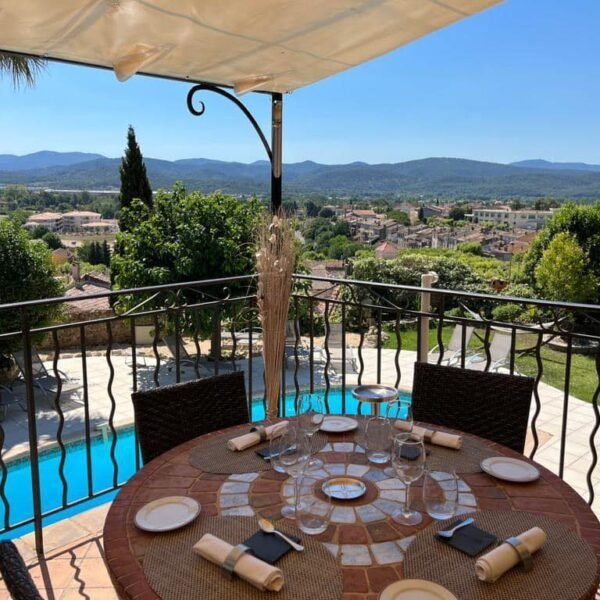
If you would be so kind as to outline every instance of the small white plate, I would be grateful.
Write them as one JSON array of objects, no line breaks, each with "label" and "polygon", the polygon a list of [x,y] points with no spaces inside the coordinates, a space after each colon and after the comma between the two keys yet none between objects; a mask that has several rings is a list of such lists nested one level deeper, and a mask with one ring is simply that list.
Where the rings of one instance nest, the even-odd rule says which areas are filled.
[{"label": "small white plate", "polygon": [[499,479],[514,482],[530,482],[539,478],[540,474],[539,470],[528,462],[512,458],[504,457],[491,457],[483,460],[480,464],[483,471]]},{"label": "small white plate", "polygon": [[326,416],[320,427],[321,431],[336,433],[352,431],[358,427],[358,422],[354,419],[343,416]]},{"label": "small white plate", "polygon": [[201,509],[200,504],[192,498],[181,496],[172,496],[158,499],[150,502],[142,507],[136,514],[135,519],[135,523],[137,527],[145,531],[154,532],[161,532],[170,531],[181,527],[193,521],[198,515]]},{"label": "small white plate", "polygon": [[383,590],[380,596],[380,600],[458,600],[455,596],[445,588],[439,585],[429,581],[416,579],[409,579],[395,582],[390,585]]}]

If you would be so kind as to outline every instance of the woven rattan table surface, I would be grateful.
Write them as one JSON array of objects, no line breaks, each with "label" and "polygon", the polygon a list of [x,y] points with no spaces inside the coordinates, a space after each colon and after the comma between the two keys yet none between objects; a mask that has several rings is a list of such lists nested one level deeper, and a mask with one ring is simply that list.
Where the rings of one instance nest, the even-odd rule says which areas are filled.
[{"label": "woven rattan table surface", "polygon": [[425,530],[419,533],[405,555],[404,570],[407,577],[415,579],[428,579],[446,587],[458,598],[476,598],[482,600],[527,600],[557,598],[568,600],[576,600],[585,594],[594,583],[597,560],[593,550],[588,544],[566,526],[554,519],[527,512],[503,511],[483,511],[472,514],[478,526],[494,534],[498,540],[503,540],[536,526],[542,528],[548,537],[542,548],[533,555],[533,570],[528,573],[521,568],[512,569],[493,584],[479,581],[475,573],[476,559],[458,551],[436,539],[434,532],[448,526],[453,520],[433,524]]},{"label": "woven rattan table surface", "polygon": [[[216,600],[263,600],[265,594],[237,577],[229,578],[221,568],[189,551],[190,547],[200,539],[204,533],[210,533],[226,540],[233,545],[241,544],[257,530],[255,519],[244,517],[200,517],[192,526],[161,536],[157,536],[149,546],[144,563],[144,571],[147,578],[163,600],[205,600],[209,598]],[[277,564],[284,574],[285,583],[277,598],[281,600],[338,600],[342,590],[342,576],[335,563],[335,559],[323,544],[307,536],[304,542],[305,549],[303,553],[289,551]],[[293,535],[294,531],[289,529],[284,532]]]},{"label": "woven rattan table surface", "polygon": [[[161,598],[144,576],[143,563],[148,548],[156,536],[137,529],[132,521],[138,509],[151,500],[172,495],[184,495],[196,498],[201,503],[203,516],[266,516],[277,520],[290,486],[286,476],[270,470],[236,474],[218,474],[203,472],[189,463],[191,452],[220,434],[234,435],[248,429],[246,425],[204,436],[173,449],[143,467],[123,488],[113,502],[106,520],[104,534],[105,555],[111,577],[121,598],[147,600]],[[342,600],[375,600],[387,585],[404,577],[404,556],[417,534],[433,522],[426,514],[422,524],[416,527],[401,526],[391,519],[390,513],[399,493],[397,481],[385,478],[381,468],[368,464],[363,450],[355,442],[354,431],[343,434],[331,434],[320,455],[331,475],[340,472],[361,477],[367,484],[367,492],[363,498],[334,507],[335,520],[326,532],[317,537],[334,556],[343,581]],[[590,544],[596,555],[600,557],[600,523],[582,498],[571,488],[551,472],[537,465],[541,473],[540,480],[526,484],[502,482],[482,473],[461,473],[461,493],[467,505],[463,509],[486,511],[531,512],[561,523]],[[504,447],[466,435],[469,440],[485,444],[494,454],[518,458],[523,457]],[[593,588],[599,581],[598,573],[591,573],[594,583],[580,598],[594,598]],[[294,522],[280,520],[280,526],[294,528]],[[420,491],[418,483],[413,485],[414,498]]]},{"label": "woven rattan table surface", "polygon": [[[256,454],[256,450],[269,449],[270,441],[265,441],[243,451],[232,451],[228,449],[226,444],[232,436],[227,434],[215,435],[212,439],[200,445],[190,453],[190,464],[200,470],[212,473],[222,473],[226,474],[239,473],[246,473],[267,470],[271,468],[269,462],[264,460]],[[327,442],[327,436],[318,431],[312,438],[312,448],[315,452],[321,450]]]}]

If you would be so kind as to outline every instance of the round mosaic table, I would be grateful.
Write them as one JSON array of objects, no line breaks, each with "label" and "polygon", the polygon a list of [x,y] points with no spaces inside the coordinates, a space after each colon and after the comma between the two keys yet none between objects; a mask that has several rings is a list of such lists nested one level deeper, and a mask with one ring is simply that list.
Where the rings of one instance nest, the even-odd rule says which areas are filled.
[{"label": "round mosaic table", "polygon": [[[234,474],[203,472],[189,463],[191,451],[227,430],[233,436],[248,430],[247,425],[206,435],[179,446],[147,464],[123,487],[110,508],[104,528],[105,559],[114,585],[121,598],[141,600],[159,599],[146,580],[143,569],[144,554],[154,535],[138,530],[133,523],[135,513],[148,501],[171,495],[187,495],[201,502],[203,515],[249,517],[261,515],[271,519],[281,519],[280,509],[293,490],[288,476],[272,470]],[[325,461],[321,478],[345,474],[359,477],[366,483],[367,493],[357,500],[335,502],[330,527],[318,537],[335,557],[343,577],[343,600],[375,600],[386,586],[403,577],[403,558],[416,533],[431,524],[432,520],[425,514],[422,523],[415,527],[402,526],[392,520],[391,515],[397,511],[404,499],[404,487],[398,480],[388,478],[381,467],[368,463],[363,448],[356,443],[354,433],[330,434],[328,443],[318,455]],[[590,544],[600,558],[600,523],[583,499],[569,486],[545,468],[536,465],[542,474],[537,481],[525,484],[503,482],[483,473],[459,472],[460,514],[475,510],[526,511],[547,516],[568,526]],[[473,436],[465,436],[472,442],[484,444],[497,455],[524,458],[511,450]],[[412,486],[413,506],[420,490],[418,482]],[[591,589],[583,598],[593,598],[595,592]],[[600,579],[599,570],[595,576],[595,587]]]}]

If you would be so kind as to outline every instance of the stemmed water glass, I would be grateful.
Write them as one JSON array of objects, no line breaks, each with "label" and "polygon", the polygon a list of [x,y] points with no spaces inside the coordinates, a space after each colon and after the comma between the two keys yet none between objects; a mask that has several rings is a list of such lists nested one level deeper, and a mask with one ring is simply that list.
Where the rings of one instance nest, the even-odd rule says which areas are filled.
[{"label": "stemmed water glass", "polygon": [[320,428],[325,416],[325,409],[322,395],[315,394],[304,394],[299,399],[297,408],[298,420],[298,427],[308,438],[311,457],[309,463],[309,467],[318,469],[323,466],[323,462],[319,459],[313,456],[313,436]]},{"label": "stemmed water glass", "polygon": [[[392,424],[392,427],[395,427],[395,423],[399,423],[397,429],[399,429],[403,432],[410,433],[413,429],[413,418],[412,405],[410,401],[403,398],[398,398],[398,400],[387,404],[386,415]],[[393,467],[387,467],[384,471],[385,475],[391,478],[396,476],[396,473]]]},{"label": "stemmed water glass", "polygon": [[422,520],[422,516],[419,512],[410,510],[410,487],[411,483],[419,479],[423,474],[425,467],[425,448],[422,440],[414,437],[409,433],[402,433],[396,435],[393,440],[392,451],[392,464],[396,475],[406,486],[405,493],[405,497],[403,509],[392,516],[396,522],[406,525],[418,525]]},{"label": "stemmed water glass", "polygon": [[286,505],[282,507],[281,512],[282,516],[292,519],[295,518],[295,496],[296,480],[303,472],[310,458],[310,448],[307,436],[299,430],[290,426],[285,434],[275,440],[270,444],[271,453],[273,457],[271,460],[272,466],[277,470],[281,469],[289,475],[294,481],[293,488],[294,496],[291,500],[291,504]]}]

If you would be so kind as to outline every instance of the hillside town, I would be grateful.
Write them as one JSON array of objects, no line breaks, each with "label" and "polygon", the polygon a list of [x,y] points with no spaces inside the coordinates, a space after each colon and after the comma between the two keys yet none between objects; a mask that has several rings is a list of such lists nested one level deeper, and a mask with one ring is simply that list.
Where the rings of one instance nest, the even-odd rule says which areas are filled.
[{"label": "hillside town", "polygon": [[[400,250],[410,248],[456,249],[459,244],[467,242],[480,243],[485,255],[509,261],[512,255],[526,251],[536,232],[542,229],[552,214],[553,210],[538,210],[523,208],[515,210],[500,201],[491,203],[471,204],[468,212],[462,211],[460,220],[452,217],[453,208],[461,210],[465,203],[446,202],[442,205],[409,203],[394,204],[385,213],[379,209],[354,207],[368,205],[369,201],[359,199],[350,204],[341,200],[331,205],[325,204],[320,211],[335,221],[346,222],[349,226],[349,239],[373,248],[378,257],[387,259],[395,257]],[[31,231],[39,227],[69,237],[74,233],[84,241],[86,236],[99,236],[119,233],[118,219],[103,218],[100,213],[84,210],[75,210],[62,213],[46,211],[30,213],[23,226]],[[301,225],[308,218],[304,210],[294,210],[293,215]],[[402,220],[393,217],[394,213],[404,215]]]}]

